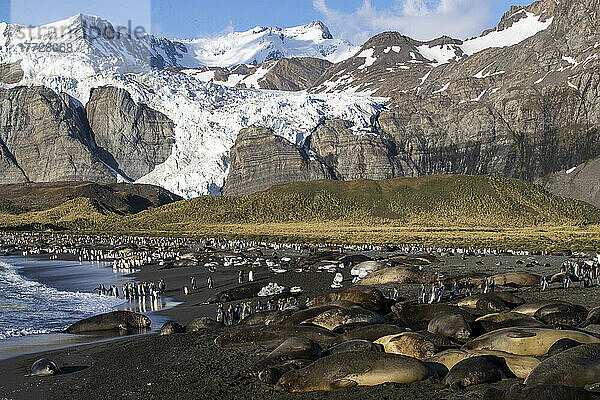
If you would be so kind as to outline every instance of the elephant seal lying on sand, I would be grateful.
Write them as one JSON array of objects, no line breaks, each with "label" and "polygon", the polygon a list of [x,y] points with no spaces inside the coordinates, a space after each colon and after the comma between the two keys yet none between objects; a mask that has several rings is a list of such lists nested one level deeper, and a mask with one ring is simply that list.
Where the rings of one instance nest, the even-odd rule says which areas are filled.
[{"label": "elephant seal lying on sand", "polygon": [[600,339],[584,332],[569,330],[557,330],[546,328],[503,328],[485,334],[465,344],[461,349],[470,351],[475,350],[498,350],[513,354],[539,356],[547,354],[548,351],[558,340],[568,338],[583,343],[600,343]]},{"label": "elephant seal lying on sand", "polygon": [[348,353],[339,353],[319,359],[307,367],[284,374],[275,385],[278,391],[295,392],[329,391],[357,386],[374,386],[386,383],[410,383],[424,380],[432,376],[429,368],[422,362],[414,358],[398,355],[374,352],[352,352]]},{"label": "elephant seal lying on sand", "polygon": [[506,364],[505,360],[499,357],[493,356],[476,356],[461,361],[451,368],[443,383],[452,388],[461,388],[484,383],[491,383],[499,381],[505,378],[513,378],[514,376]]},{"label": "elephant seal lying on sand", "polygon": [[38,376],[46,376],[55,375],[61,373],[61,371],[57,365],[52,361],[46,358],[42,358],[34,362],[31,368],[31,375]]},{"label": "elephant seal lying on sand", "polygon": [[307,338],[321,345],[327,345],[332,342],[336,335],[324,328],[312,326],[297,326],[275,325],[270,325],[266,326],[253,326],[242,328],[230,333],[226,333],[219,336],[215,339],[215,345],[221,348],[229,348],[258,346],[275,347],[280,345],[288,338],[295,336]]},{"label": "elephant seal lying on sand", "polygon": [[66,329],[66,333],[70,333],[72,334],[97,331],[116,330],[134,330],[138,329],[149,328],[151,324],[151,320],[144,315],[127,311],[115,311],[98,315],[77,322]]},{"label": "elephant seal lying on sand", "polygon": [[525,381],[525,384],[555,384],[568,386],[581,387],[600,382],[600,344],[594,343],[592,344],[583,344],[559,353],[543,361],[535,368],[531,372]]}]

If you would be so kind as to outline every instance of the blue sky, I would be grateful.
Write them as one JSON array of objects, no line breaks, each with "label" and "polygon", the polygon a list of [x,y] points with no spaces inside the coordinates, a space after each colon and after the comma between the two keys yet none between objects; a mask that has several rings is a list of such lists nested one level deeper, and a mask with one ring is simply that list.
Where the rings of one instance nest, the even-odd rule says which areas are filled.
[{"label": "blue sky", "polygon": [[[148,31],[171,38],[187,38],[211,36],[229,32],[246,30],[258,25],[287,27],[301,25],[317,19],[326,23],[334,35],[358,43],[377,33],[387,30],[396,30],[419,39],[430,39],[445,33],[455,37],[462,38],[478,35],[482,30],[495,25],[501,16],[511,5],[520,2],[507,0],[218,0],[104,0],[100,1],[76,0],[0,0],[0,19],[27,25],[38,25],[66,18],[80,12],[98,15],[121,25],[126,25],[130,20],[133,26],[142,26]],[[519,4],[529,4],[527,0]]]}]

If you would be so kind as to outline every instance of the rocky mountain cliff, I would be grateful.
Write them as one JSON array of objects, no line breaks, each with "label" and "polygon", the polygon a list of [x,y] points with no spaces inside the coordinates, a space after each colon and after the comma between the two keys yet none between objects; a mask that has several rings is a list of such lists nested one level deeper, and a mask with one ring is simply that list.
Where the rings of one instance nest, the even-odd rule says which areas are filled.
[{"label": "rocky mountain cliff", "polygon": [[[436,174],[493,174],[535,181],[549,174],[576,166],[600,155],[600,104],[597,100],[600,77],[598,70],[599,43],[597,31],[600,4],[597,0],[569,1],[542,0],[525,7],[514,7],[505,14],[496,28],[484,32],[482,36],[464,41],[443,37],[430,42],[419,42],[395,32],[382,33],[367,41],[355,56],[333,66],[322,75],[310,91],[336,93],[358,92],[387,98],[386,109],[379,114],[372,131],[381,148],[377,152],[372,145],[364,147],[365,135],[347,133],[348,127],[342,124],[326,123],[313,131],[309,149],[324,158],[341,160],[349,166],[361,166],[361,160],[370,160],[351,177],[366,177],[379,171],[386,176],[416,176]],[[327,125],[329,155],[321,154],[323,146],[315,146]],[[333,174],[340,179],[347,179],[344,173]],[[381,158],[373,158],[374,152],[381,154]],[[559,194],[570,194],[564,190]]]},{"label": "rocky mountain cliff", "polygon": [[173,123],[162,114],[142,104],[135,103],[126,91],[112,87],[102,87],[93,90],[85,109],[75,100],[65,93],[60,94],[43,87],[16,87],[12,89],[0,89],[0,183],[75,181],[113,182],[120,180],[137,179],[152,170],[170,155],[173,141]]},{"label": "rocky mountain cliff", "polygon": [[[600,104],[597,100],[600,75],[599,0],[540,0],[528,6],[513,6],[494,28],[466,41],[444,36],[430,41],[418,41],[396,32],[384,32],[370,39],[348,58],[334,64],[324,59],[339,50],[322,24],[286,29],[262,28],[209,41],[185,41],[185,51],[174,42],[148,36],[140,43],[121,40],[108,44],[81,42],[79,53],[39,55],[23,51],[15,41],[17,26],[0,25],[6,45],[0,52],[1,123],[0,128],[0,166],[3,182],[58,180],[133,181],[160,185],[187,198],[208,193],[245,194],[287,181],[326,178],[344,180],[364,178],[376,179],[437,174],[494,174],[536,182],[600,157]],[[192,68],[183,62],[188,56],[213,58],[220,54],[220,66],[211,62]],[[234,57],[238,48],[251,49],[252,61]],[[162,55],[163,63],[147,62],[151,52]],[[290,52],[278,51],[282,42]],[[76,17],[68,23],[78,27]]]}]

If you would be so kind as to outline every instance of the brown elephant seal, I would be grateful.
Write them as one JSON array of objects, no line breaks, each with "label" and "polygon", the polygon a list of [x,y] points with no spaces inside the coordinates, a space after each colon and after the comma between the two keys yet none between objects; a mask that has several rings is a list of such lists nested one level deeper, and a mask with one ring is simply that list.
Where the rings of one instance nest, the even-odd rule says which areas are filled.
[{"label": "brown elephant seal", "polygon": [[596,307],[589,311],[585,321],[581,324],[581,327],[586,327],[590,325],[600,325],[600,307]]},{"label": "brown elephant seal", "polygon": [[518,355],[527,355],[538,356],[545,355],[554,343],[561,339],[568,338],[583,343],[600,343],[600,339],[584,332],[569,330],[557,330],[546,328],[517,328],[505,328],[487,333],[465,344],[462,349],[467,351],[478,350],[497,350]]},{"label": "brown elephant seal", "polygon": [[330,391],[357,386],[374,386],[386,383],[394,383],[405,384],[425,380],[431,375],[429,368],[422,362],[414,358],[392,354],[373,352],[353,352],[349,353],[340,353],[321,358],[305,368],[288,372],[281,377],[275,387],[278,391],[294,392]]},{"label": "brown elephant seal", "polygon": [[461,341],[448,337],[432,333],[426,330],[420,330],[414,332],[423,336],[429,340],[439,349],[456,348],[460,348],[464,343],[464,341]]},{"label": "brown elephant seal", "polygon": [[560,339],[551,346],[547,353],[547,356],[550,357],[555,355],[559,353],[574,347],[581,345],[582,343],[576,341],[571,339]]},{"label": "brown elephant seal", "polygon": [[315,360],[321,357],[322,353],[321,347],[311,340],[303,337],[290,337],[275,349],[265,358],[253,365],[241,371],[240,375],[244,377],[257,378],[266,383],[275,383],[279,377],[289,370],[301,368],[308,365]]},{"label": "brown elephant seal", "polygon": [[481,294],[469,296],[459,300],[456,303],[456,305],[462,308],[468,308],[475,309],[479,300],[486,298],[494,298],[499,300],[504,303],[511,308],[524,304],[525,300],[509,292],[492,292],[494,293]]},{"label": "brown elephant seal", "polygon": [[497,323],[503,322],[507,320],[521,318],[532,318],[525,314],[520,313],[511,311],[506,311],[508,312],[491,313],[477,318],[475,321],[479,322],[482,321],[487,321]]},{"label": "brown elephant seal", "polygon": [[257,376],[260,381],[264,383],[273,385],[277,383],[280,378],[287,372],[297,370],[308,366],[313,363],[313,360],[301,359],[294,359],[285,361],[273,366],[268,366],[264,368],[258,372]]},{"label": "brown elephant seal", "polygon": [[308,307],[339,301],[348,301],[357,304],[363,308],[381,314],[387,312],[387,303],[385,298],[379,289],[370,287],[354,286],[344,290],[329,293],[315,298],[307,303]]},{"label": "brown elephant seal", "polygon": [[168,335],[172,334],[185,332],[185,327],[181,326],[179,323],[171,321],[164,323],[159,332],[159,335]]},{"label": "brown elephant seal", "polygon": [[515,376],[522,379],[526,378],[532,370],[540,364],[541,360],[532,356],[520,356],[500,351],[488,350],[482,350],[468,351],[456,349],[449,349],[436,354],[432,357],[425,359],[424,362],[436,362],[442,364],[450,369],[459,362],[465,359],[478,356],[495,356],[504,359],[508,367]]},{"label": "brown elephant seal", "polygon": [[560,327],[565,327],[572,328],[578,326],[585,321],[587,316],[587,312],[553,312],[555,313],[546,314],[538,319],[549,326]]},{"label": "brown elephant seal", "polygon": [[525,381],[525,384],[554,384],[568,386],[581,387],[600,382],[600,343],[592,343],[590,344],[583,344],[564,351],[548,358],[539,364],[530,374]]},{"label": "brown elephant seal", "polygon": [[239,324],[247,326],[258,325],[269,325],[278,314],[282,313],[282,311],[259,311],[248,316],[241,320]]},{"label": "brown elephant seal", "polygon": [[449,314],[459,314],[463,316],[468,323],[472,322],[476,319],[470,312],[459,307],[446,304],[422,304],[416,305],[405,303],[398,303],[393,306],[391,312],[395,318],[407,321],[429,321],[439,316]]},{"label": "brown elephant seal", "polygon": [[242,285],[232,288],[221,291],[212,296],[206,301],[208,304],[223,303],[247,299],[258,297],[258,294],[265,285],[265,282],[253,282],[246,284]]},{"label": "brown elephant seal", "polygon": [[600,398],[594,393],[589,392],[583,388],[555,385],[550,384],[544,385],[540,384],[528,385],[516,383],[505,392],[501,398],[503,400],[543,399],[544,400],[596,400]]},{"label": "brown elephant seal", "polygon": [[127,311],[114,311],[108,313],[97,315],[77,322],[66,329],[66,333],[74,334],[87,332],[113,330],[136,330],[149,328],[151,324],[151,320],[147,317],[141,314]]},{"label": "brown elephant seal", "polygon": [[508,367],[505,360],[499,357],[486,355],[487,356],[477,356],[468,358],[461,361],[452,367],[443,382],[447,386],[454,388],[465,388],[469,386],[486,383],[492,383],[497,382],[505,378],[513,378],[515,377]]},{"label": "brown elephant seal", "polygon": [[357,339],[367,340],[373,342],[382,337],[394,334],[405,332],[406,330],[395,325],[387,324],[376,324],[356,328],[338,336],[333,342],[335,344],[341,343]]},{"label": "brown elephant seal", "polygon": [[334,309],[342,309],[336,305],[329,303],[325,304],[316,306],[309,308],[298,310],[285,310],[278,313],[268,320],[268,324],[289,325],[291,326],[300,324],[304,321],[308,319],[313,318],[326,311]]},{"label": "brown elephant seal", "polygon": [[436,347],[433,342],[428,339],[424,336],[414,332],[405,332],[400,334],[386,336],[378,339],[374,342],[383,345],[384,349],[386,353],[397,354],[413,357],[422,360],[431,357],[436,353]]},{"label": "brown elephant seal", "polygon": [[494,296],[486,296],[478,300],[476,304],[475,309],[483,313],[497,313],[506,311],[510,310],[506,303],[499,298]]},{"label": "brown elephant seal", "polygon": [[46,358],[42,358],[34,362],[31,368],[31,375],[38,376],[47,376],[54,375],[62,373],[61,372],[60,368],[52,361]]},{"label": "brown elephant seal", "polygon": [[259,346],[276,347],[283,343],[287,338],[294,336],[301,336],[312,340],[321,345],[328,345],[335,338],[335,334],[324,328],[312,326],[267,325],[269,326],[254,326],[244,327],[230,333],[226,333],[219,336],[215,339],[215,345],[221,348],[254,347]]},{"label": "brown elephant seal", "polygon": [[271,352],[266,359],[270,359],[283,356],[300,359],[306,359],[315,360],[321,357],[322,352],[321,346],[306,337],[298,337],[294,336],[287,339]]},{"label": "brown elephant seal", "polygon": [[196,332],[203,329],[214,330],[223,328],[223,324],[212,319],[207,317],[200,317],[192,320],[188,322],[188,323],[185,327],[185,332]]},{"label": "brown elephant seal", "polygon": [[493,275],[492,277],[495,281],[496,285],[504,286],[519,287],[526,287],[538,285],[541,277],[539,275],[533,274],[526,272],[521,271],[519,272],[510,272]]},{"label": "brown elephant seal", "polygon": [[463,315],[457,314],[449,314],[445,315],[441,315],[434,318],[429,322],[427,330],[431,333],[463,341],[469,340],[472,336],[472,331],[468,323],[465,319]]},{"label": "brown elephant seal", "polygon": [[512,311],[528,315],[533,317],[538,310],[549,305],[563,304],[564,305],[570,305],[572,304],[562,301],[544,301],[542,302],[526,303],[519,306],[513,309]]},{"label": "brown elephant seal", "polygon": [[371,273],[357,283],[360,285],[367,286],[372,285],[401,284],[430,284],[437,281],[437,276],[431,272],[422,270],[418,267],[414,266],[399,266],[395,267],[391,267],[378,270]]},{"label": "brown elephant seal", "polygon": [[508,319],[504,321],[500,322],[492,322],[485,320],[479,321],[474,324],[474,327],[476,323],[480,327],[487,333],[497,330],[505,328],[516,327],[548,327],[543,322],[538,320],[531,317],[523,318]]},{"label": "brown elephant seal", "polygon": [[384,347],[380,344],[374,343],[370,341],[361,339],[352,340],[337,344],[331,347],[324,352],[324,355],[330,355],[345,352],[384,352]]},{"label": "brown elephant seal", "polygon": [[584,313],[587,317],[588,311],[585,307],[578,305],[570,304],[557,303],[553,304],[550,304],[540,308],[534,313],[534,317],[541,320],[547,315],[557,313]]},{"label": "brown elephant seal", "polygon": [[374,312],[365,309],[357,308],[348,309],[334,308],[321,313],[313,318],[309,318],[301,323],[306,324],[311,324],[332,330],[344,325],[355,323],[380,324],[385,322],[384,317]]}]

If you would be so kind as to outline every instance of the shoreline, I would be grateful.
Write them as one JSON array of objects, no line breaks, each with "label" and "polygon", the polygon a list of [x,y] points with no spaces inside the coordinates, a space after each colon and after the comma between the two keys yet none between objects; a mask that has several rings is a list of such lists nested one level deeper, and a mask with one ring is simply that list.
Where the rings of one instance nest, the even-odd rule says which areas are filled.
[{"label": "shoreline", "polygon": [[[58,291],[67,291],[71,293],[94,293],[84,290],[83,284],[96,275],[101,279],[115,279],[110,282],[119,283],[135,280],[132,274],[114,273],[107,262],[99,264],[95,262],[87,261],[77,266],[77,272],[84,271],[79,273],[76,280],[70,277],[61,275],[61,268],[66,269],[73,267],[62,265],[51,266],[51,262],[78,262],[70,257],[65,257],[53,260],[46,255],[37,255],[23,256],[14,254],[0,259],[14,267],[18,272],[19,276]],[[122,338],[124,334],[111,332],[101,332],[84,335],[76,335],[68,334],[59,330],[51,330],[47,332],[16,335],[0,340],[0,360],[4,360],[45,351],[53,351],[88,344]],[[175,307],[179,303],[168,297],[164,296],[160,300],[160,307],[154,309],[156,304],[145,299],[132,301],[120,297],[121,303],[114,306],[112,310],[124,310],[144,313],[152,319],[152,326],[147,332],[139,333],[131,333],[124,336],[156,333],[167,320],[167,316],[159,315],[158,311]],[[26,265],[37,262],[38,260],[46,263],[37,267],[44,272],[35,271],[36,267]],[[73,319],[74,323],[80,319]]]}]

